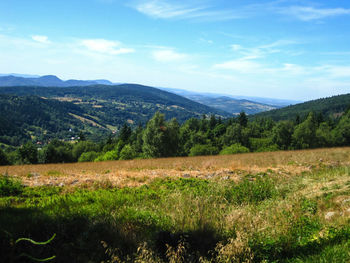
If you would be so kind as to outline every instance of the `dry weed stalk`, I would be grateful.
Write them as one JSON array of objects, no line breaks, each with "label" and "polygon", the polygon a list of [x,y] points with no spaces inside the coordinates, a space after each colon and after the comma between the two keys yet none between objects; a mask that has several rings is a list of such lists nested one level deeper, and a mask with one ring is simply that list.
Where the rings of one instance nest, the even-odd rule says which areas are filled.
[{"label": "dry weed stalk", "polygon": [[167,243],[166,247],[167,246],[166,256],[169,262],[170,263],[183,263],[185,262],[186,250],[186,243],[182,240],[181,239],[176,248],[174,248],[168,245]]},{"label": "dry weed stalk", "polygon": [[254,258],[252,253],[248,245],[248,239],[246,236],[239,232],[236,233],[236,238],[231,238],[229,239],[227,244],[220,243],[216,246],[215,251],[217,254],[215,262],[226,263],[252,263]]}]

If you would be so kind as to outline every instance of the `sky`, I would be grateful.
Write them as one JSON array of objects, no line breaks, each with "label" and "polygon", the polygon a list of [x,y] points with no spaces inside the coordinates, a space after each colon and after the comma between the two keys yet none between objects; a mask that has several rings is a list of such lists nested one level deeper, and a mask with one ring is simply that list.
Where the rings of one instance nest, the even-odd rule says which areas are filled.
[{"label": "sky", "polygon": [[107,79],[115,82],[128,83],[136,83],[158,87],[183,89],[191,91],[278,98],[296,100],[308,100],[350,92],[350,0],[202,0],[68,0],[0,0],[0,73],[14,73],[44,75],[56,75],[62,79]]}]

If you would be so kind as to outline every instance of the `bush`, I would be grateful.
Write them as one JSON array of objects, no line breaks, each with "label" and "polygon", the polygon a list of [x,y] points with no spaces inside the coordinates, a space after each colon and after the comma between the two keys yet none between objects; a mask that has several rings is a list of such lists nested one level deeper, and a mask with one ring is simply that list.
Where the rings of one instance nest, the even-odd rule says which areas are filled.
[{"label": "bush", "polygon": [[267,147],[262,147],[256,150],[256,152],[272,152],[281,150],[279,149],[278,145],[274,144],[273,145],[265,146]]},{"label": "bush", "polygon": [[198,144],[194,146],[193,146],[190,151],[189,156],[197,156],[210,155],[214,155],[218,153],[218,149],[215,147],[210,145],[206,145]]},{"label": "bush", "polygon": [[95,160],[98,156],[98,153],[94,151],[92,151],[88,152],[82,153],[78,160],[78,162],[91,162]]},{"label": "bush", "polygon": [[136,157],[136,153],[132,147],[129,144],[124,146],[120,153],[120,160],[130,160]]},{"label": "bush", "polygon": [[23,188],[24,188],[20,181],[9,177],[10,176],[0,176],[0,196],[13,196],[21,194],[23,192]]},{"label": "bush", "polygon": [[246,147],[245,147],[238,143],[236,143],[232,145],[223,149],[220,153],[220,155],[227,155],[241,153],[248,153],[249,151],[250,150]]},{"label": "bush", "polygon": [[119,158],[119,156],[117,150],[112,150],[114,151],[109,151],[97,157],[94,161],[101,161],[118,160]]}]

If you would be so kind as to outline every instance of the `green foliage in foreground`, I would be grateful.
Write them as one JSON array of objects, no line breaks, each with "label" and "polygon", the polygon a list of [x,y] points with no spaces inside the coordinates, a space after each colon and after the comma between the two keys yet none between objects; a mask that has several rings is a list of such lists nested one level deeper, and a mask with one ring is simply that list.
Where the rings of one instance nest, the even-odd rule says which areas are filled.
[{"label": "green foliage in foreground", "polygon": [[8,176],[4,176],[0,175],[0,197],[7,196],[14,196],[18,195],[22,193],[24,188],[20,181],[13,179]]},{"label": "green foliage in foreground", "polygon": [[[207,180],[191,178],[169,179],[157,179],[148,185],[134,188],[113,188],[109,183],[98,183],[91,189],[72,189],[67,191],[64,187],[24,187],[21,192],[11,192],[0,197],[0,254],[6,263],[11,251],[11,240],[26,237],[36,240],[48,240],[53,233],[57,233],[57,237],[43,248],[24,243],[18,248],[21,252],[41,258],[47,258],[56,254],[55,262],[289,262],[350,262],[350,225],[348,220],[328,222],[323,219],[323,210],[337,209],[336,197],[350,195],[349,182],[333,192],[325,189],[325,194],[311,198],[300,195],[297,191],[306,188],[302,181],[315,182],[320,180],[333,181],[339,176],[349,176],[349,168],[326,168],[326,169],[291,178],[280,178],[272,174],[246,175],[239,184],[229,180]],[[8,186],[19,184],[6,177]]]}]

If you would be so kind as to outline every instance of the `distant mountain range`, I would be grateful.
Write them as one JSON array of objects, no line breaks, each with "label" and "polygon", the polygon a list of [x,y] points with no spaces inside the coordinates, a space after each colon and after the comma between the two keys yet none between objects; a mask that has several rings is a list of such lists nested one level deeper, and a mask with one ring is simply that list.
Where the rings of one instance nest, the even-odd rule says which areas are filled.
[{"label": "distant mountain range", "polygon": [[192,99],[201,98],[205,97],[206,98],[212,98],[210,99],[224,97],[230,98],[234,100],[243,100],[255,103],[257,103],[274,107],[274,108],[278,108],[296,104],[301,103],[303,102],[301,101],[283,99],[269,98],[260,97],[242,96],[217,93],[199,92],[189,91],[181,89],[168,88],[164,88],[160,87],[160,89],[161,89],[183,96]]},{"label": "distant mountain range", "polygon": [[201,93],[187,91],[183,90],[166,88],[160,88],[162,89],[185,97],[189,99],[208,106],[228,112],[234,115],[238,115],[239,113],[243,111],[248,114],[253,114],[261,112],[279,108],[281,106],[270,105],[257,102],[245,99],[237,99],[227,96],[221,94]]},{"label": "distant mountain range", "polygon": [[53,75],[40,76],[36,76],[20,74],[12,74],[10,75],[0,74],[0,87],[17,86],[34,86],[57,87],[63,87],[82,86],[86,86],[99,84],[108,85],[115,85],[119,83],[113,83],[107,80],[102,79],[100,80],[73,80],[75,79],[64,81]]},{"label": "distant mountain range", "polygon": [[[236,115],[243,111],[249,114],[254,114],[259,112],[266,111],[297,103],[297,101],[263,98],[255,97],[253,100],[248,97],[238,96],[236,97],[229,95],[210,93],[201,93],[188,91],[179,89],[163,88],[158,88],[169,92],[182,96],[191,100],[216,109],[227,112],[231,114]],[[64,81],[53,75],[42,76],[19,74],[0,74],[0,87],[23,86],[54,87],[68,87],[87,86],[99,84],[108,85],[117,85],[120,83],[113,83],[108,80],[68,80]]]}]

